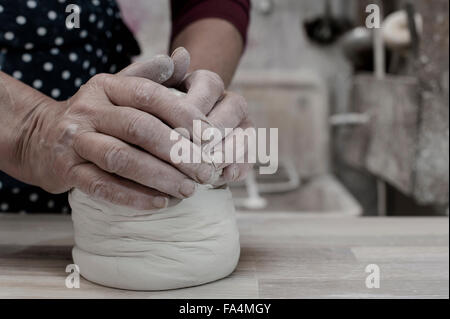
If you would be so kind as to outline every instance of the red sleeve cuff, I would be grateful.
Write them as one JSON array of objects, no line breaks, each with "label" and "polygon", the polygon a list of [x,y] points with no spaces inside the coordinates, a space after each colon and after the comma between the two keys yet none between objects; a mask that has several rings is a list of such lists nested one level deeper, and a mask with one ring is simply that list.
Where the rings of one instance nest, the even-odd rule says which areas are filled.
[{"label": "red sleeve cuff", "polygon": [[241,35],[245,46],[247,39],[247,33],[250,17],[250,0],[171,0],[172,26],[171,41],[186,27],[197,20],[205,18],[220,18],[225,20],[234,25]]}]

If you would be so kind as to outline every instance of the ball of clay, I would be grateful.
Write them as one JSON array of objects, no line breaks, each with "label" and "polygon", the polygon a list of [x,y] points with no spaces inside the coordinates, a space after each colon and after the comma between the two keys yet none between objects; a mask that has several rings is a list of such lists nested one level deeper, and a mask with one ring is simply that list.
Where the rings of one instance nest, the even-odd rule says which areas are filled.
[{"label": "ball of clay", "polygon": [[240,254],[239,236],[231,194],[228,189],[216,189],[206,186],[200,186],[194,196],[181,202],[175,206],[164,209],[149,211],[139,211],[95,200],[75,188],[69,195],[75,234],[75,246],[73,250],[73,261],[79,266],[81,275],[92,282],[111,287],[134,290],[164,290],[199,285],[228,276],[236,267]]}]

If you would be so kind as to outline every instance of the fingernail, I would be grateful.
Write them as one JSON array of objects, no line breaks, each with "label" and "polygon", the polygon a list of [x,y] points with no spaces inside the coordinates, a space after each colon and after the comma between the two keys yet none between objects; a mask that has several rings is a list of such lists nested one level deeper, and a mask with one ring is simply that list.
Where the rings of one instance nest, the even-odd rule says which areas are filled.
[{"label": "fingernail", "polygon": [[166,208],[168,205],[168,198],[159,196],[153,199],[153,205],[157,208]]},{"label": "fingernail", "polygon": [[188,197],[192,196],[194,194],[196,187],[195,183],[193,181],[189,180],[185,180],[181,185],[179,189],[179,191],[183,196]]},{"label": "fingernail", "polygon": [[197,175],[198,180],[202,183],[206,183],[210,182],[214,175],[215,171],[215,170],[212,166],[208,165],[202,165]]},{"label": "fingernail", "polygon": [[171,56],[172,58],[178,54],[187,52],[187,50],[183,47],[179,47],[177,48],[172,52]]}]

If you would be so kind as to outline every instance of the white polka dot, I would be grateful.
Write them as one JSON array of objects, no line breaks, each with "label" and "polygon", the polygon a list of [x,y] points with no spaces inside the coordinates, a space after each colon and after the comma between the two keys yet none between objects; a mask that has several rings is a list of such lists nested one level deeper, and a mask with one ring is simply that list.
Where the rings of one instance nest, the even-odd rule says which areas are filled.
[{"label": "white polka dot", "polygon": [[82,80],[80,78],[76,78],[74,83],[76,87],[80,87],[82,84]]},{"label": "white polka dot", "polygon": [[65,3],[67,1],[65,0],[58,0],[59,3]]},{"label": "white polka dot", "polygon": [[68,207],[63,207],[61,211],[63,215],[64,214],[68,214],[69,210]]},{"label": "white polka dot", "polygon": [[48,14],[48,18],[51,20],[55,20],[57,17],[57,15],[55,11],[49,11]]},{"label": "white polka dot", "polygon": [[106,11],[107,13],[107,15],[112,16],[114,12],[113,9],[108,7]]},{"label": "white polka dot", "polygon": [[3,184],[0,180],[0,191],[3,187]]},{"label": "white polka dot", "polygon": [[37,89],[38,89],[42,88],[43,82],[39,79],[37,79],[33,81],[33,87]]},{"label": "white polka dot", "polygon": [[116,49],[117,52],[121,52],[123,48],[122,44],[117,44]]},{"label": "white polka dot", "polygon": [[88,52],[92,52],[93,48],[91,44],[86,44],[85,46],[85,50]]},{"label": "white polka dot", "polygon": [[97,24],[97,28],[100,29],[102,29],[104,25],[104,23],[101,19]]},{"label": "white polka dot", "polygon": [[34,193],[32,193],[31,195],[30,193],[29,199],[31,202],[35,202],[37,201],[39,197],[38,194]]},{"label": "white polka dot", "polygon": [[44,63],[43,67],[45,71],[49,72],[53,70],[53,64],[49,62],[45,62],[47,63]]},{"label": "white polka dot", "polygon": [[102,56],[103,52],[101,49],[97,49],[96,52],[97,57],[100,58]]},{"label": "white polka dot", "polygon": [[69,79],[71,75],[70,71],[66,70],[64,71],[63,71],[61,75],[62,79],[67,80]]},{"label": "white polka dot", "polygon": [[40,36],[45,36],[47,33],[47,29],[44,27],[39,27],[37,30],[37,34]]},{"label": "white polka dot", "polygon": [[51,96],[54,98],[58,98],[60,96],[61,92],[59,89],[56,88],[51,91]]},{"label": "white polka dot", "polygon": [[69,60],[73,62],[74,62],[78,59],[78,55],[77,54],[72,52],[72,53],[69,54]]},{"label": "white polka dot", "polygon": [[111,38],[112,36],[112,34],[108,29],[105,33],[107,37],[107,38]]},{"label": "white polka dot", "polygon": [[22,60],[26,63],[31,62],[32,60],[32,55],[27,53],[22,55]]},{"label": "white polka dot", "polygon": [[14,38],[15,37],[13,32],[7,31],[9,32],[5,32],[4,37],[6,40],[13,40]]},{"label": "white polka dot", "polygon": [[90,75],[93,76],[96,74],[96,67],[95,69],[94,67],[90,69],[89,72]]},{"label": "white polka dot", "polygon": [[84,70],[88,69],[90,65],[90,61],[89,60],[85,60],[83,63],[82,67],[84,68],[82,69],[86,69]]},{"label": "white polka dot", "polygon": [[16,19],[17,24],[22,25],[24,25],[26,22],[26,18],[23,16],[17,16]]},{"label": "white polka dot", "polygon": [[50,200],[49,202],[48,200],[47,207],[50,208],[54,208],[55,204],[56,203],[52,200]]},{"label": "white polka dot", "polygon": [[106,64],[108,60],[108,57],[107,56],[103,56],[102,59],[102,63]]},{"label": "white polka dot", "polygon": [[1,14],[4,10],[3,6],[0,5],[0,12]]},{"label": "white polka dot", "polygon": [[12,194],[16,194],[20,193],[20,188],[16,187],[15,187],[11,190]]},{"label": "white polka dot", "polygon": [[61,37],[57,37],[54,42],[57,46],[59,46],[63,44],[64,43],[64,39]]},{"label": "white polka dot", "polygon": [[30,1],[27,1],[27,6],[32,9],[36,8],[37,4],[36,1],[32,0],[28,0]]},{"label": "white polka dot", "polygon": [[22,77],[22,72],[20,71],[14,71],[12,74],[14,78],[20,80]]},{"label": "white polka dot", "polygon": [[88,19],[90,23],[91,22],[92,23],[96,21],[96,15],[94,14],[90,14]]},{"label": "white polka dot", "polygon": [[92,4],[96,6],[98,6],[100,3],[100,1],[98,0],[92,0]]},{"label": "white polka dot", "polygon": [[88,34],[86,30],[82,30],[80,33],[80,38],[86,38]]},{"label": "white polka dot", "polygon": [[58,52],[60,52],[58,48],[52,48],[50,51],[50,52],[52,55],[56,55],[60,53]]},{"label": "white polka dot", "polygon": [[9,209],[9,207],[8,203],[2,203],[0,206],[0,210],[5,211]]},{"label": "white polka dot", "polygon": [[24,47],[25,47],[26,50],[30,50],[34,48],[34,44],[32,43],[26,43]]},{"label": "white polka dot", "polygon": [[112,66],[111,64],[110,70],[109,68],[110,73],[115,73],[117,69],[117,66],[113,64]]}]

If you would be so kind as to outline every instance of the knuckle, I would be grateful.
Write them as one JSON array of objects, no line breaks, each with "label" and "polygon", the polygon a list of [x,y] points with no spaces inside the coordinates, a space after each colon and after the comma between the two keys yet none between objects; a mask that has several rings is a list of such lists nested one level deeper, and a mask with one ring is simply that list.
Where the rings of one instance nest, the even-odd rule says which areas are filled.
[{"label": "knuckle", "polygon": [[193,120],[199,118],[202,113],[198,110],[198,108],[194,106],[189,104],[185,104],[182,102],[178,103],[180,104],[176,104],[172,111],[173,117],[175,119],[176,119],[177,124],[182,125],[183,128],[188,129],[193,126]]},{"label": "knuckle", "polygon": [[202,72],[202,76],[206,78],[206,81],[210,87],[217,87],[221,89],[223,92],[225,85],[224,87],[224,83],[222,79],[218,74],[211,71],[206,70],[202,70],[198,72]]},{"label": "knuckle", "polygon": [[94,75],[90,81],[88,82],[92,82],[101,85],[105,85],[107,82],[112,76],[111,74],[101,73]]},{"label": "knuckle", "polygon": [[98,90],[112,89],[113,84],[112,80],[114,77],[114,75],[103,73],[102,73],[94,75],[85,85],[83,85],[81,90],[85,91],[86,93],[90,93],[100,91]]},{"label": "knuckle", "polygon": [[55,128],[56,136],[54,137],[56,142],[55,147],[58,146],[68,146],[73,145],[73,143],[79,133],[80,129],[79,125],[75,122],[71,120],[67,119],[63,119],[57,123]]},{"label": "knuckle", "polygon": [[77,92],[77,94],[70,99],[70,111],[76,114],[86,114],[91,115],[95,108],[90,102],[90,95],[87,89],[83,88]]},{"label": "knuckle", "polygon": [[239,114],[242,119],[246,118],[249,116],[249,112],[248,105],[246,100],[243,96],[236,94],[235,94],[233,98],[233,104]]},{"label": "knuckle", "polygon": [[146,82],[144,81],[140,81],[135,87],[133,93],[133,97],[136,104],[137,105],[142,105],[144,106],[149,105],[150,100],[152,100],[155,94],[156,90],[157,87],[153,87]]},{"label": "knuckle", "polygon": [[141,137],[143,134],[143,129],[145,126],[144,120],[144,116],[143,114],[139,114],[132,117],[132,118],[128,123],[126,127],[126,134],[130,139],[136,143],[140,141]]},{"label": "knuckle", "polygon": [[111,201],[112,197],[112,193],[109,191],[108,186],[104,179],[100,178],[95,178],[88,182],[88,193],[94,197],[96,198],[100,198],[109,201]]},{"label": "knuckle", "polygon": [[130,163],[130,157],[128,151],[124,147],[115,145],[107,149],[104,155],[103,161],[104,161],[105,168],[108,172],[115,173],[120,173],[126,171]]}]

